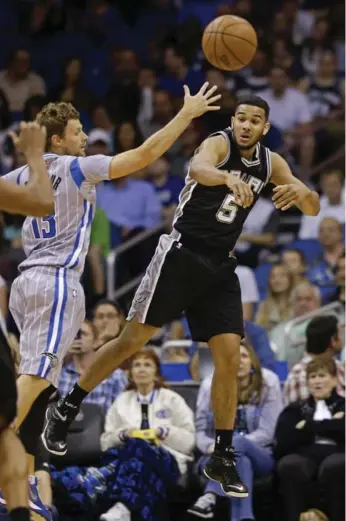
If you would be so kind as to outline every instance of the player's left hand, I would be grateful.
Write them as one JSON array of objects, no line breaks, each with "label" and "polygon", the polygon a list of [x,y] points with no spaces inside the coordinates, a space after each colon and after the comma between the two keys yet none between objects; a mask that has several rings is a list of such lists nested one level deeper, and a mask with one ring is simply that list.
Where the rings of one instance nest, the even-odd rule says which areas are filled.
[{"label": "player's left hand", "polygon": [[181,110],[188,118],[192,119],[200,116],[206,112],[220,110],[220,106],[213,104],[221,98],[221,94],[213,95],[217,89],[217,85],[209,88],[209,83],[205,82],[197,94],[193,96],[191,94],[188,86],[184,84],[184,104]]},{"label": "player's left hand", "polygon": [[45,150],[46,138],[46,128],[41,126],[35,122],[21,122],[19,129],[19,135],[11,131],[9,134],[13,142],[15,147],[23,153],[26,157],[34,155],[42,156]]},{"label": "player's left hand", "polygon": [[274,195],[272,199],[276,208],[276,209],[284,211],[287,210],[293,206],[298,205],[302,202],[304,198],[308,195],[309,191],[306,186],[302,185],[302,186],[294,184],[289,184],[285,185],[281,185],[277,186],[273,189]]}]

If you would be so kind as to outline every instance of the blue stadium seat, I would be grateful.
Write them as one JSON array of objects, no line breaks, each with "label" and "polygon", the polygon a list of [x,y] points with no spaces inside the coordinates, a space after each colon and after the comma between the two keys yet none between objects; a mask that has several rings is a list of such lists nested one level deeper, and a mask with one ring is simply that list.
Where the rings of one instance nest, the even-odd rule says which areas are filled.
[{"label": "blue stadium seat", "polygon": [[189,363],[161,363],[161,369],[164,379],[171,382],[180,382],[188,380],[191,380],[191,377],[189,369]]},{"label": "blue stadium seat", "polygon": [[286,245],[284,249],[288,249],[293,248],[300,250],[304,254],[307,264],[311,266],[318,258],[322,256],[323,252],[320,244],[317,239],[298,239]]},{"label": "blue stadium seat", "polygon": [[257,283],[260,296],[260,300],[264,300],[267,296],[268,282],[269,275],[272,264],[268,263],[266,263],[259,266],[255,269],[255,275]]}]

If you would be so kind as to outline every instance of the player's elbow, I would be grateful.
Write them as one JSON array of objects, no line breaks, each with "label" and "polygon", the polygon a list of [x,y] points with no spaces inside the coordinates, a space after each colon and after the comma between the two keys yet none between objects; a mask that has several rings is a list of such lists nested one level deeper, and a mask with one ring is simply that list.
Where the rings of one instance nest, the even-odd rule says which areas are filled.
[{"label": "player's elbow", "polygon": [[198,182],[199,177],[201,172],[203,169],[203,165],[200,161],[192,159],[189,169],[189,176],[193,179]]}]

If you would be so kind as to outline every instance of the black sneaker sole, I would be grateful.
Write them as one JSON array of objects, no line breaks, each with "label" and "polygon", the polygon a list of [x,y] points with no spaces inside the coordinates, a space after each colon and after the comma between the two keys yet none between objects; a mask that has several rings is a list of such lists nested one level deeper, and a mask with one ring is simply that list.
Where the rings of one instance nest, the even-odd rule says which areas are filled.
[{"label": "black sneaker sole", "polygon": [[41,440],[46,450],[50,453],[57,456],[62,456],[66,455],[67,451],[67,447],[66,446],[65,450],[59,451],[51,449],[47,443],[45,436],[48,425],[49,419],[49,407],[46,411],[46,423],[43,431],[41,435]]},{"label": "black sneaker sole", "polygon": [[213,478],[210,476],[209,475],[206,470],[207,469],[203,469],[203,472],[206,477],[210,480],[216,482],[221,483],[221,480],[220,480]]},{"label": "black sneaker sole", "polygon": [[200,512],[197,512],[191,509],[188,509],[187,512],[188,513],[197,517],[204,519],[213,519],[214,517],[214,513],[211,512],[211,513],[204,514]]},{"label": "black sneaker sole", "polygon": [[221,482],[221,487],[223,491],[227,496],[237,498],[245,498],[249,496],[249,493],[247,492],[240,492],[226,491]]}]

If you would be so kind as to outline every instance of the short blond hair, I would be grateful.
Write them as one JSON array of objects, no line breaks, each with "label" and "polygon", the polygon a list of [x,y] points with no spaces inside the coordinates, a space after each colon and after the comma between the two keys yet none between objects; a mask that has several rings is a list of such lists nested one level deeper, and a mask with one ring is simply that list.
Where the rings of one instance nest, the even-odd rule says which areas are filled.
[{"label": "short blond hair", "polygon": [[53,135],[63,136],[69,120],[76,120],[80,119],[80,114],[71,103],[61,102],[49,103],[43,107],[36,117],[36,121],[42,126],[46,127],[47,136],[46,143],[46,150],[50,150],[51,146],[51,140]]}]

